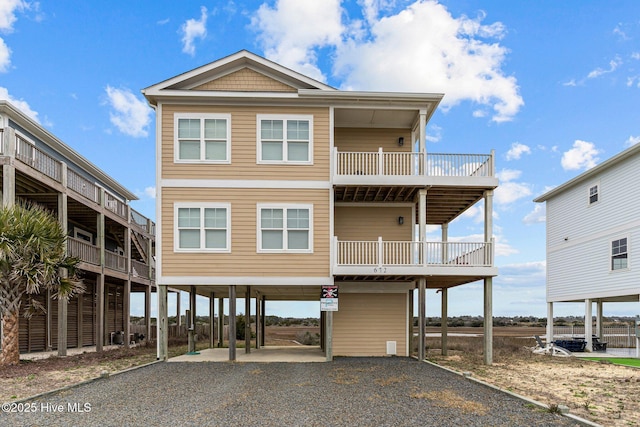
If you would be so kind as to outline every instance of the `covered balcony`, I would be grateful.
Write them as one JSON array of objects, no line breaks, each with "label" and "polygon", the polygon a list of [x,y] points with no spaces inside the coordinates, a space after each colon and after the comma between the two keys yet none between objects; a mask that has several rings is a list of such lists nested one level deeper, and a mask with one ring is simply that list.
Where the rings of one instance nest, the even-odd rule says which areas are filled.
[{"label": "covered balcony", "polygon": [[497,275],[497,268],[493,267],[494,242],[434,242],[402,241],[383,241],[382,237],[375,241],[341,241],[334,237],[334,251],[336,255],[333,273],[342,280],[411,280],[415,276],[433,276],[429,284],[447,286],[471,282],[483,277]]}]

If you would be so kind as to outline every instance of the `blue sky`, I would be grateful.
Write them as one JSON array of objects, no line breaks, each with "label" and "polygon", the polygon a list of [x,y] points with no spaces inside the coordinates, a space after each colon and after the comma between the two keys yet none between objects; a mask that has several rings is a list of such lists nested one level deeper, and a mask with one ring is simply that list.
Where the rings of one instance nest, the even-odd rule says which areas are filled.
[{"label": "blue sky", "polygon": [[[545,315],[545,206],[533,204],[532,199],[640,141],[640,1],[474,1],[332,0],[226,1],[113,1],[109,2],[0,0],[0,97],[10,100],[60,138],[138,195],[133,208],[155,219],[154,116],[139,90],[244,48],[341,89],[388,91],[444,92],[443,103],[427,127],[429,152],[486,153],[495,148],[500,187],[495,193],[494,232],[497,244],[496,262],[501,274],[494,281],[494,315]],[[449,315],[482,314],[482,285],[473,283],[450,291]],[[474,209],[450,227],[450,237],[462,239],[482,235],[481,208]],[[317,305],[269,303],[269,314],[303,316],[317,313]],[[640,312],[638,304],[605,304],[605,315],[634,315]],[[581,314],[584,310],[580,304],[556,305],[555,315]],[[428,292],[428,315],[439,315],[438,296]],[[208,312],[205,301],[201,300],[197,311]],[[136,300],[131,304],[135,313],[141,305]]]}]

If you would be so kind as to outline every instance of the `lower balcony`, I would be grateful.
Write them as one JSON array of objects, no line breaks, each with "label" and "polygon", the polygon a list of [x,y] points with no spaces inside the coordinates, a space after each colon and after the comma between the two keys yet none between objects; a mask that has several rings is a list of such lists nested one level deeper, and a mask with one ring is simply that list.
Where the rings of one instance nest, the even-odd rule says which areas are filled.
[{"label": "lower balcony", "polygon": [[414,277],[423,276],[450,276],[476,278],[481,277],[489,277],[497,275],[497,269],[493,266],[494,242],[424,242],[402,241],[383,241],[381,237],[376,241],[340,241],[335,238],[334,243],[334,251],[336,255],[334,269],[334,275],[346,279],[352,276],[361,279],[382,279],[390,277],[400,280],[410,280]]}]

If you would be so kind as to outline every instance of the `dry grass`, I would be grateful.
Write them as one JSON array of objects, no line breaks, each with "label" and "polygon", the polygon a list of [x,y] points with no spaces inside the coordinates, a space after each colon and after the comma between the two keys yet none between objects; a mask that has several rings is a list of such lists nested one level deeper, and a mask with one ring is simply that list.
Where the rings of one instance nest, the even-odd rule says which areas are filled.
[{"label": "dry grass", "polygon": [[531,398],[552,407],[564,405],[570,408],[571,413],[592,421],[609,426],[640,426],[640,369],[589,361],[577,358],[563,358],[532,354],[529,348],[535,345],[535,340],[512,337],[494,337],[493,356],[494,364],[488,367],[483,364],[482,337],[448,337],[449,356],[441,356],[440,339],[427,339],[427,356],[429,360],[460,372],[470,372],[477,378],[518,394]]},{"label": "dry grass", "polygon": [[375,383],[381,386],[387,386],[393,384],[401,383],[406,381],[410,378],[406,375],[402,375],[400,376],[384,378],[378,378],[374,380]]},{"label": "dry grass", "polygon": [[447,408],[453,408],[465,413],[480,415],[486,415],[488,411],[488,408],[482,404],[477,402],[467,400],[452,390],[444,389],[446,390],[441,390],[425,392],[414,392],[410,394],[410,397],[418,399],[429,399],[433,405]]}]

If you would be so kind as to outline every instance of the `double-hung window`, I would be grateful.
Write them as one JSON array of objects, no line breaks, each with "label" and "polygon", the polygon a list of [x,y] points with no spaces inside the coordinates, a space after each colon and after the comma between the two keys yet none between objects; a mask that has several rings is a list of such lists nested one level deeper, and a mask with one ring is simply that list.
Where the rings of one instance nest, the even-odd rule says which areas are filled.
[{"label": "double-hung window", "polygon": [[311,205],[259,205],[257,206],[258,216],[258,252],[287,252],[310,253],[313,251],[313,243],[312,226],[313,222]]},{"label": "double-hung window", "polygon": [[591,205],[597,202],[598,202],[599,196],[599,184],[595,184],[589,187],[589,205]]},{"label": "double-hung window", "polygon": [[613,240],[611,244],[611,270],[620,270],[628,268],[628,251],[627,238],[621,238],[623,239]]},{"label": "double-hung window", "polygon": [[312,142],[313,126],[312,116],[289,116],[267,115],[257,115],[258,163],[312,164],[313,140]]},{"label": "double-hung window", "polygon": [[175,224],[174,249],[178,252],[230,252],[230,204],[208,203],[201,204],[191,203],[176,203],[175,208]]},{"label": "double-hung window", "polygon": [[175,162],[215,163],[230,163],[230,147],[231,143],[230,134],[231,115],[227,114],[202,114],[176,113],[174,117],[175,125]]}]

